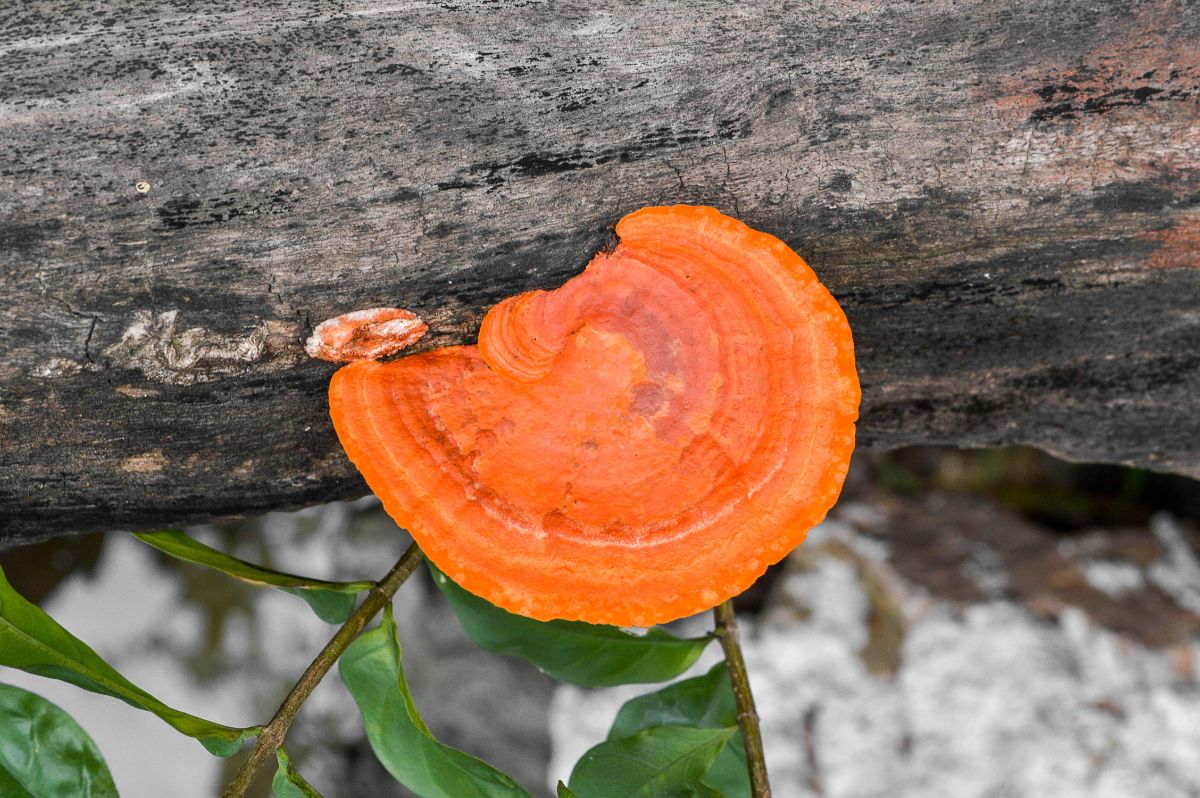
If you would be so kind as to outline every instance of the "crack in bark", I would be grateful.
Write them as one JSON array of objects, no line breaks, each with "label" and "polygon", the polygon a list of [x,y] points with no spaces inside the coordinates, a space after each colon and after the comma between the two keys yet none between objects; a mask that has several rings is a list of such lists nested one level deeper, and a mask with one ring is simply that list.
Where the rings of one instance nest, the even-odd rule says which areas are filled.
[{"label": "crack in bark", "polygon": [[94,363],[90,350],[91,342],[97,323],[97,318],[92,316],[84,344],[84,356],[85,360],[89,365],[93,365]]}]

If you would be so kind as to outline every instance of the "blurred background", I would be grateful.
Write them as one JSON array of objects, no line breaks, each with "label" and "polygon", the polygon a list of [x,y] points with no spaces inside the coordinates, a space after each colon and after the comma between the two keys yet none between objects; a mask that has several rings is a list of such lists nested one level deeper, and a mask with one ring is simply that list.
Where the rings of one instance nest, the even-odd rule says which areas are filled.
[{"label": "blurred background", "polygon": [[[966,451],[919,446],[883,454],[858,454],[839,504],[801,547],[738,599],[745,651],[763,724],[767,761],[776,796],[857,798],[1200,797],[1200,482],[1114,466],[1070,464],[1029,448]],[[139,685],[181,709],[235,726],[264,722],[334,629],[318,620],[301,600],[170,560],[123,532],[65,538],[0,553],[0,564],[17,587]],[[587,748],[602,740],[620,703],[655,686],[590,690],[558,685],[525,662],[481,652],[465,637],[423,569],[400,590],[395,603],[407,676],[425,720],[439,738],[504,768],[535,795],[546,796]],[[185,530],[208,544],[269,567],[329,579],[379,578],[409,542],[372,498]],[[0,668],[0,680],[36,691],[68,710],[97,741],[124,796],[213,797],[231,777],[240,760],[217,760],[152,715],[60,683]],[[299,769],[327,798],[406,795],[378,765],[365,741],[356,708],[334,673],[318,688],[290,732],[287,747]],[[706,630],[712,622],[706,614],[677,623],[682,631]],[[688,675],[702,673],[720,654],[714,645]],[[254,794],[268,796],[270,772],[264,770]]]}]

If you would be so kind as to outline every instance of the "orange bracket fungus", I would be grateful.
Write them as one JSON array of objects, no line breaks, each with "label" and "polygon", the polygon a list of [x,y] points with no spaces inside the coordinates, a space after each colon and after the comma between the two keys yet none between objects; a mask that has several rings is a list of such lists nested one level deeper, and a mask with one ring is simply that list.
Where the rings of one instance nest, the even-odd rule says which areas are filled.
[{"label": "orange bracket fungus", "polygon": [[779,240],[705,206],[642,208],[618,222],[616,248],[597,254],[582,273],[555,290],[524,293],[504,300],[487,312],[475,346],[448,347],[383,363],[357,359],[335,373],[330,388],[331,417],[346,451],[391,516],[411,533],[431,560],[464,588],[510,611],[539,619],[563,618],[627,626],[649,626],[705,610],[747,588],[766,568],[790,552],[825,515],[839,494],[852,450],[860,394],[850,329],[841,308],[802,259]]},{"label": "orange bracket fungus", "polygon": [[308,356],[336,362],[345,362],[363,359],[374,360],[391,355],[419,340],[427,332],[428,326],[412,312],[398,308],[374,308],[352,312],[320,323],[306,342],[305,348]]}]

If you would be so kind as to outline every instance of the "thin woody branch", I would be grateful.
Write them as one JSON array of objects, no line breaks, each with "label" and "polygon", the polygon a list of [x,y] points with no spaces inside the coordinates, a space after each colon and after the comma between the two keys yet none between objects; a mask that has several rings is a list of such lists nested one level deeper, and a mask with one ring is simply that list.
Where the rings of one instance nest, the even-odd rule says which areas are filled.
[{"label": "thin woody branch", "polygon": [[772,798],[766,767],[759,721],[740,644],[735,614],[731,601],[726,601],[714,608],[716,630],[724,652],[738,711],[738,723],[743,735],[753,798]]},{"label": "thin woody branch", "polygon": [[423,555],[415,541],[386,575],[370,591],[360,606],[316,657],[285,698],[272,720],[264,727],[250,756],[237,771],[234,778],[221,794],[222,798],[242,798],[257,772],[282,744],[291,725],[302,705],[348,647],[374,617],[385,607],[423,559]]}]

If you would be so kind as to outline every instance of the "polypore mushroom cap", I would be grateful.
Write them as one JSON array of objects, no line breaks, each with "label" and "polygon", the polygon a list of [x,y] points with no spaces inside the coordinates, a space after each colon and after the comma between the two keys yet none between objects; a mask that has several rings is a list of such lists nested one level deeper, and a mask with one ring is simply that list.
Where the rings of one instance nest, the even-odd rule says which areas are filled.
[{"label": "polypore mushroom cap", "polygon": [[616,249],[597,254],[583,273],[554,291],[520,294],[494,306],[483,321],[477,345],[441,349],[386,362],[356,361],[337,372],[330,386],[330,412],[347,453],[393,518],[410,531],[432,561],[463,587],[510,611],[540,619],[560,618],[645,627],[706,609],[740,592],[796,546],[836,501],[849,464],[860,395],[850,330],[842,310],[800,257],[779,240],[705,206],[643,208],[618,222]]}]

